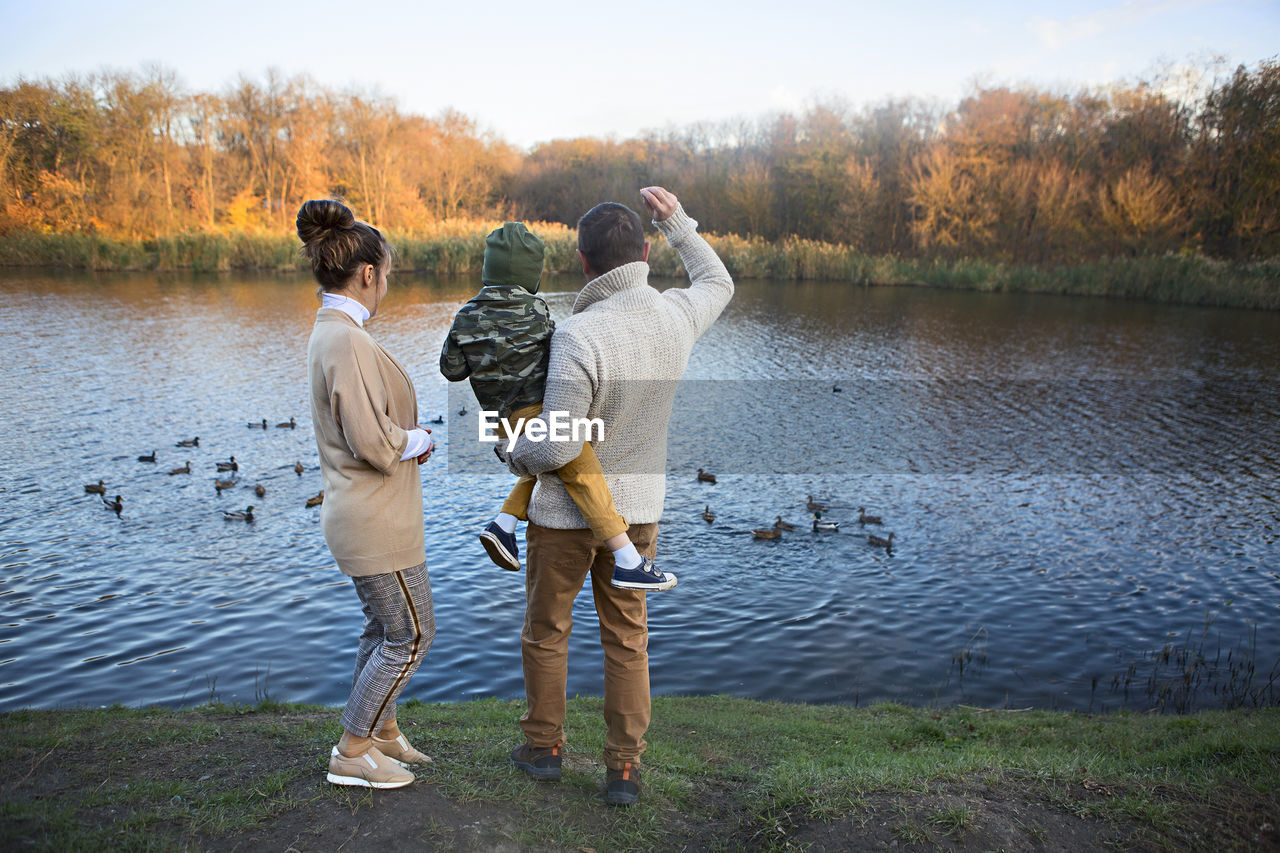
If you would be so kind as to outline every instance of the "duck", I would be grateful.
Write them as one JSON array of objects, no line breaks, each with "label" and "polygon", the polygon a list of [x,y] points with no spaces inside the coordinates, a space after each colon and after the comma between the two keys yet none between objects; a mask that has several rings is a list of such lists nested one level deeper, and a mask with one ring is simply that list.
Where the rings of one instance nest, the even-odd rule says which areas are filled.
[{"label": "duck", "polygon": [[324,499],[324,491],[322,490],[316,495],[310,498],[306,499],[306,507],[310,508],[322,504]]},{"label": "duck", "polygon": [[100,479],[97,484],[85,484],[84,489],[85,493],[105,495],[105,490],[104,481]]},{"label": "duck", "polygon": [[283,422],[275,424],[277,428],[283,428],[296,429],[296,419],[291,416],[288,422]]},{"label": "duck", "polygon": [[701,467],[697,471],[696,481],[705,482],[712,484],[717,484],[716,475],[705,472]]},{"label": "duck", "polygon": [[266,492],[265,487],[259,483],[254,486],[254,491],[257,497],[261,498],[265,496]]},{"label": "duck", "polygon": [[776,528],[762,528],[760,529],[753,529],[751,532],[755,538],[763,540],[771,540],[779,538],[781,531]]},{"label": "duck", "polygon": [[792,531],[796,530],[795,526],[782,520],[780,516],[777,516],[775,522],[774,527],[779,530]]},{"label": "duck", "polygon": [[136,459],[140,462],[145,462],[152,463],[156,462],[156,451],[153,450],[149,455],[139,455]]},{"label": "duck", "polygon": [[709,506],[710,505],[706,505],[704,511],[701,516],[705,522],[710,523],[714,522],[716,515],[710,511]]},{"label": "duck", "polygon": [[867,540],[869,544],[877,547],[884,548],[886,551],[891,550],[894,534],[892,531],[886,539],[872,534],[867,534]]},{"label": "duck", "polygon": [[266,418],[264,418],[259,422],[248,422],[247,426],[248,428],[261,429],[266,430],[268,427],[268,422]]},{"label": "duck", "polygon": [[457,413],[459,417],[465,416],[467,413],[467,409],[464,405]]},{"label": "duck", "polygon": [[838,532],[839,523],[831,521],[822,521],[820,512],[815,512],[812,526],[813,532]]},{"label": "duck", "polygon": [[236,461],[234,456],[230,456],[228,461],[215,463],[218,471],[238,471],[238,464]]},{"label": "duck", "polygon": [[865,507],[859,507],[859,523],[864,525],[867,524],[874,524],[878,525],[883,523],[882,518],[878,516],[868,515],[865,512]]},{"label": "duck", "polygon": [[197,436],[191,439],[178,441],[175,445],[177,447],[199,447],[199,437]]},{"label": "duck", "polygon": [[237,484],[234,478],[227,480],[220,480],[215,478],[214,484],[216,492],[220,494],[223,491],[235,487]]},{"label": "duck", "polygon": [[814,500],[812,495],[809,495],[806,507],[810,512],[821,512],[827,509],[826,505],[819,503]]},{"label": "duck", "polygon": [[253,514],[254,506],[247,506],[246,511],[231,511],[223,510],[222,513],[225,520],[229,520],[251,522],[255,519]]},{"label": "duck", "polygon": [[297,475],[300,476],[305,472],[305,468],[299,459],[295,464],[294,469]]},{"label": "duck", "polygon": [[123,501],[122,496],[117,495],[112,499],[104,496],[102,499],[104,506],[114,511],[118,516],[121,514],[123,506]]},{"label": "duck", "polygon": [[440,425],[445,423],[444,415],[438,414],[436,418],[429,422],[434,425]]},{"label": "duck", "polygon": [[190,474],[191,472],[189,459],[184,466],[170,470],[168,473],[169,475]]}]

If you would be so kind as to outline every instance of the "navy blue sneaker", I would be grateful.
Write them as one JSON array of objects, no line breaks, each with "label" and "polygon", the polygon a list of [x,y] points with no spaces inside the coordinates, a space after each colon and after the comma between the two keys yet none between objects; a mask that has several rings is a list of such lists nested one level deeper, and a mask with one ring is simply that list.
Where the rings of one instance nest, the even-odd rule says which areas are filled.
[{"label": "navy blue sneaker", "polygon": [[615,569],[612,576],[611,585],[617,588],[637,590],[669,590],[677,585],[676,575],[657,570],[652,559],[643,556],[641,565],[630,569],[624,569],[615,565]]},{"label": "navy blue sneaker", "polygon": [[492,560],[497,566],[510,571],[519,571],[521,567],[519,560],[519,550],[515,534],[506,532],[495,522],[490,522],[479,536],[481,543]]}]

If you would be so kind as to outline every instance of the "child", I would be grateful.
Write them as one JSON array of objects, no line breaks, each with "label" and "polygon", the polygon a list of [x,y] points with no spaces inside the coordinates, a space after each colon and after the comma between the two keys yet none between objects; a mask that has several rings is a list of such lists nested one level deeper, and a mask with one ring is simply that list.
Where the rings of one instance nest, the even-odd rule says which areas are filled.
[{"label": "child", "polygon": [[[544,243],[521,223],[509,222],[487,235],[480,292],[459,310],[444,343],[440,361],[441,372],[450,382],[468,378],[482,409],[495,411],[512,422],[540,416],[554,325],[545,301],[537,297],[544,260]],[[627,523],[617,511],[591,444],[584,443],[582,453],[575,461],[556,472],[590,528],[614,552],[615,568],[611,582],[614,587],[641,590],[667,590],[677,585],[676,576],[655,569],[652,559],[642,557],[626,535]],[[513,572],[520,569],[515,532],[517,520],[525,520],[536,477],[521,476],[496,517],[478,537],[494,563]]]}]

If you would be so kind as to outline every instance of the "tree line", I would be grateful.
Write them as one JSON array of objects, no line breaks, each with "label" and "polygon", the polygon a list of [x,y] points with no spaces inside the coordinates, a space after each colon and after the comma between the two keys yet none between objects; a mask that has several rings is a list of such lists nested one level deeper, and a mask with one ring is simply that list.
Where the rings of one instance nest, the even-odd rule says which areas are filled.
[{"label": "tree line", "polygon": [[608,198],[633,203],[638,186],[664,183],[687,199],[708,230],[776,242],[796,238],[848,245],[867,254],[1056,263],[1094,258],[1190,252],[1234,260],[1280,256],[1280,62],[1268,60],[1174,95],[1167,79],[1065,93],[1023,87],[979,86],[955,106],[904,98],[856,109],[837,103],[816,104],[804,111],[657,131],[626,140],[583,138],[550,141],[523,152],[454,110],[430,118],[404,112],[390,98],[320,87],[304,77],[243,77],[220,93],[188,92],[171,72],[157,68],[14,83],[0,90],[0,231],[103,234],[143,240],[190,231],[289,231],[300,201],[317,196],[342,196],[368,221],[403,233],[451,219],[512,218],[571,224],[594,203]]}]

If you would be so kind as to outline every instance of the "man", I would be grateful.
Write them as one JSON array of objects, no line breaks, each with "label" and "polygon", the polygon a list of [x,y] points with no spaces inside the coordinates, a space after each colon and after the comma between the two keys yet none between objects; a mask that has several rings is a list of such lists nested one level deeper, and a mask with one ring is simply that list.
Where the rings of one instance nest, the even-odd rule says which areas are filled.
[{"label": "man", "polygon": [[[675,393],[696,339],[707,330],[733,296],[733,282],[721,260],[696,232],[697,223],[686,215],[675,196],[661,187],[647,187],[640,193],[656,227],[678,253],[692,284],[660,293],[648,284],[648,245],[639,216],[624,205],[606,202],[589,210],[578,222],[578,254],[587,282],[576,298],[572,315],[554,331],[542,413],[565,412],[569,418],[600,418],[605,434],[592,443],[618,510],[628,523],[628,536],[642,554],[652,560],[665,495],[666,433]],[[605,658],[606,802],[633,805],[640,795],[639,763],[650,718],[646,601],[643,593],[612,586],[613,555],[592,533],[558,479],[548,474],[579,456],[583,441],[530,441],[526,430],[509,455],[513,473],[539,475],[529,511],[525,622],[521,642],[528,710],[519,721],[527,741],[511,753],[514,764],[536,780],[560,779],[567,672],[567,652],[573,602],[589,572]]]}]

